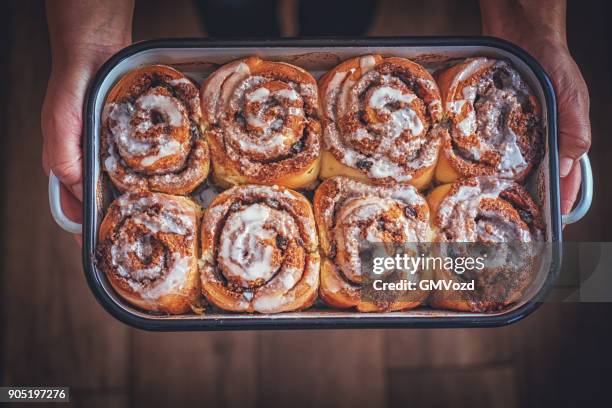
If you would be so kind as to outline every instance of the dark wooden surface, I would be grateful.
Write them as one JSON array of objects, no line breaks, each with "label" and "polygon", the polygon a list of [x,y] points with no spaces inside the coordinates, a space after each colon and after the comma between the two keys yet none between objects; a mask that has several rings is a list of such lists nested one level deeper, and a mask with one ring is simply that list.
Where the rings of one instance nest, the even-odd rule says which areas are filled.
[{"label": "dark wooden surface", "polygon": [[[157,406],[412,406],[569,406],[606,397],[610,381],[612,309],[609,304],[547,304],[524,321],[499,329],[303,331],[188,333],[148,333],[128,328],[107,315],[92,297],[82,275],[80,254],[74,241],[54,224],[48,212],[46,178],[40,166],[41,144],[39,113],[49,69],[49,54],[43,6],[37,1],[14,1],[3,16],[7,35],[2,93],[1,180],[2,196],[0,314],[0,384],[5,385],[70,385],[73,405],[90,407]],[[570,44],[591,88],[594,147],[591,154],[596,179],[596,200],[587,218],[564,231],[573,240],[612,240],[612,197],[607,184],[612,168],[609,120],[612,113],[612,31],[606,24],[610,15],[604,2],[570,5]],[[405,2],[384,0],[373,25],[372,34],[478,34],[479,20],[477,3],[451,1]],[[134,38],[203,35],[203,30],[190,2],[181,2],[169,9],[164,1],[150,1],[137,7]]]}]

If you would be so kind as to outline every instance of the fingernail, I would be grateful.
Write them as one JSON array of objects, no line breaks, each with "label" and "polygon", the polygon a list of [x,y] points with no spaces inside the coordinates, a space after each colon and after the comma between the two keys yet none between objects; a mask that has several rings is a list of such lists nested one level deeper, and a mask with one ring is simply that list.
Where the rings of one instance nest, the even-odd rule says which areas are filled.
[{"label": "fingernail", "polygon": [[567,176],[570,172],[572,168],[573,164],[573,160],[569,158],[565,157],[560,160],[559,168],[560,174],[562,178]]}]

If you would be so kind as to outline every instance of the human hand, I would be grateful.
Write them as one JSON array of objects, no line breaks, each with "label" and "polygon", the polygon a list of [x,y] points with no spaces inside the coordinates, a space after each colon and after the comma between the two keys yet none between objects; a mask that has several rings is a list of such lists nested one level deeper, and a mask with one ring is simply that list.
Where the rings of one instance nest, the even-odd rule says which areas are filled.
[{"label": "human hand", "polygon": [[42,163],[47,176],[51,169],[62,183],[61,198],[62,206],[67,216],[75,222],[82,222],[83,176],[82,145],[81,147],[83,123],[82,112],[84,100],[88,85],[98,69],[111,55],[131,42],[131,26],[133,5],[130,1],[116,0],[101,2],[90,0],[47,1],[47,14],[52,54],[52,68],[42,109],[41,120],[43,139]]},{"label": "human hand", "polygon": [[51,169],[62,183],[62,206],[68,217],[76,222],[81,222],[82,216],[81,212],[83,189],[82,185],[83,173],[81,138],[83,125],[82,114],[84,98],[89,83],[98,68],[112,52],[105,49],[93,50],[70,50],[70,54],[53,63],[41,114],[41,121],[43,136],[43,152],[42,159],[43,167],[47,175]]}]

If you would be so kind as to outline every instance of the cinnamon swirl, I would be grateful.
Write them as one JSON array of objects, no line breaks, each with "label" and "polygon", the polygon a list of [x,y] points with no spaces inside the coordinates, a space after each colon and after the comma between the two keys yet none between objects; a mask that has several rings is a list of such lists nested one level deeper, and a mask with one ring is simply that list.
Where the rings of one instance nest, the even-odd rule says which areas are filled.
[{"label": "cinnamon swirl", "polygon": [[133,192],[122,195],[111,204],[99,228],[98,265],[105,273],[111,285],[119,295],[131,304],[148,311],[155,311],[173,314],[181,314],[190,311],[192,306],[197,307],[201,297],[197,263],[198,256],[197,230],[201,214],[201,208],[188,198],[148,192]]},{"label": "cinnamon swirl", "polygon": [[101,160],[103,168],[120,191],[154,191],[172,194],[188,194],[206,179],[209,171],[209,154],[208,147],[201,133],[201,112],[198,88],[181,73],[170,67],[159,65],[153,65],[134,70],[123,76],[108,94],[102,117]]},{"label": "cinnamon swirl", "polygon": [[206,211],[202,223],[202,260],[200,264],[203,292],[210,301],[221,309],[237,312],[277,313],[304,309],[312,305],[316,297],[319,280],[320,259],[315,224],[310,204],[301,194],[279,186],[246,185],[230,188],[216,197]]},{"label": "cinnamon swirl", "polygon": [[319,87],[322,100],[324,129],[321,177],[328,178],[337,175],[345,175],[367,182],[385,185],[400,183],[409,183],[420,189],[425,188],[431,181],[438,154],[442,129],[436,126],[442,117],[442,109],[438,87],[430,74],[421,66],[409,60],[395,57],[385,58],[379,55],[367,55],[346,61],[327,73],[320,81]]},{"label": "cinnamon swirl", "polygon": [[[404,293],[398,298],[381,300],[362,296],[365,289],[362,260],[362,254],[378,246],[403,245],[410,243],[427,242],[431,240],[429,224],[429,209],[426,201],[412,185],[391,187],[373,186],[345,177],[337,176],[324,181],[316,190],[313,202],[323,257],[321,274],[320,297],[330,306],[340,308],[354,308],[362,312],[374,312],[403,310],[418,307],[427,296],[427,292],[417,291],[408,294]],[[420,278],[418,274],[407,278],[411,280]]]},{"label": "cinnamon swirl", "polygon": [[475,312],[491,311],[501,309],[519,300],[534,279],[540,261],[541,243],[545,238],[543,218],[539,209],[527,191],[514,181],[489,176],[480,176],[437,187],[429,194],[428,199],[432,213],[432,224],[438,235],[438,241],[448,244],[441,246],[451,256],[479,255],[485,257],[484,268],[459,274],[442,268],[436,271],[436,278],[460,282],[475,281],[475,290],[467,292],[449,290],[433,292],[429,302],[432,307]]},{"label": "cinnamon swirl", "polygon": [[541,115],[541,108],[532,91],[519,74],[508,62],[481,57],[467,60],[444,71],[437,76],[446,112],[451,122],[450,132],[445,135],[438,165],[436,171],[436,179],[444,183],[453,182],[458,178],[483,175],[491,175],[521,181],[540,160],[543,150]]},{"label": "cinnamon swirl", "polygon": [[298,67],[285,63],[265,61],[254,56],[233,62],[223,66],[213,73],[202,86],[202,109],[207,128],[207,138],[211,148],[214,181],[222,187],[248,183],[281,185],[290,188],[311,188],[319,173],[320,140],[319,105],[316,81],[310,74]]}]

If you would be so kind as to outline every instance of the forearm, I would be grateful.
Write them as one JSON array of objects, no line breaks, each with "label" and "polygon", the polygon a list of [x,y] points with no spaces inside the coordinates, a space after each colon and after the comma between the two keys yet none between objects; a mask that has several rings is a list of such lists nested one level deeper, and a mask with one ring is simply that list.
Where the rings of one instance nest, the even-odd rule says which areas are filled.
[{"label": "forearm", "polygon": [[480,0],[480,5],[482,20],[483,34],[503,38],[520,45],[540,43],[549,43],[566,44],[566,0]]},{"label": "forearm", "polygon": [[132,0],[46,0],[46,9],[50,38],[52,57],[55,64],[63,61],[73,63],[75,58],[82,58],[88,60],[96,59],[96,55],[103,59],[131,42],[132,30],[132,20],[134,4]]}]

